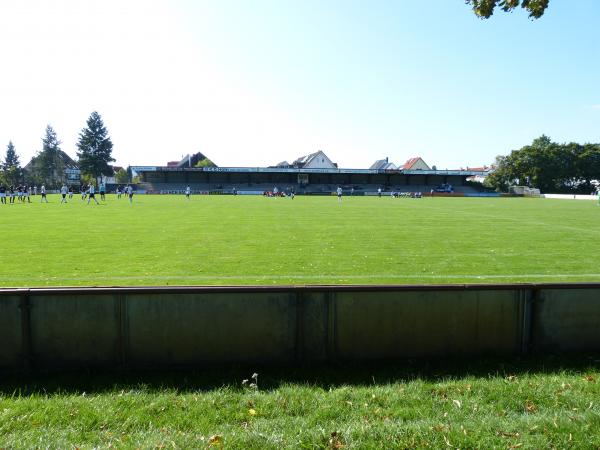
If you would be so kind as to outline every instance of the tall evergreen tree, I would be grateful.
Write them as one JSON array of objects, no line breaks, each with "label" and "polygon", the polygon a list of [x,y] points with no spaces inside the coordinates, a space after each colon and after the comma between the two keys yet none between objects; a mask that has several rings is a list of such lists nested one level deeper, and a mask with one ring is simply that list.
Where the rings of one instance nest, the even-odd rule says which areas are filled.
[{"label": "tall evergreen tree", "polygon": [[65,177],[64,172],[64,163],[61,157],[60,142],[55,131],[50,124],[45,130],[45,134],[42,140],[43,145],[42,149],[35,158],[34,165],[34,177],[40,180],[49,186],[54,187],[63,181]]},{"label": "tall evergreen tree", "polygon": [[12,167],[20,168],[20,164],[18,155],[16,153],[14,145],[10,140],[7,147],[6,155],[4,163],[4,171]]},{"label": "tall evergreen tree", "polygon": [[112,151],[113,145],[101,117],[98,112],[93,111],[87,121],[87,126],[80,132],[78,144],[77,145],[79,150],[77,154],[79,158],[79,163],[82,173],[91,175],[97,178],[102,174],[110,174],[112,170],[108,164],[116,160],[112,156]]},{"label": "tall evergreen tree", "polygon": [[6,156],[2,167],[4,174],[4,178],[7,183],[14,184],[18,182],[20,177],[21,169],[19,159],[12,141],[9,141],[7,147]]}]

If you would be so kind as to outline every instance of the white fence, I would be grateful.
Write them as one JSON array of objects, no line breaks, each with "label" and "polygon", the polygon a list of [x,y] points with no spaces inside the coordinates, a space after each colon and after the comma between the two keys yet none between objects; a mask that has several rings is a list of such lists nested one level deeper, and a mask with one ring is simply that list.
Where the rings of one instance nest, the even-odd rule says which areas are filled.
[{"label": "white fence", "polygon": [[595,195],[587,195],[565,194],[543,194],[544,199],[545,198],[555,199],[588,200],[596,200],[599,198]]}]

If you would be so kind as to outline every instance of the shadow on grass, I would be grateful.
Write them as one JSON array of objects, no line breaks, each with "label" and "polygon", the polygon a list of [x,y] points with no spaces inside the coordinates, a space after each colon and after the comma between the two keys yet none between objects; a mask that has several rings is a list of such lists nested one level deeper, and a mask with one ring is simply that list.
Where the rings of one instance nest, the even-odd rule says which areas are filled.
[{"label": "shadow on grass", "polygon": [[243,389],[242,380],[250,380],[253,373],[259,373],[259,386],[261,390],[274,390],[283,385],[296,384],[312,386],[326,389],[342,386],[355,386],[378,385],[419,380],[430,382],[439,382],[470,377],[480,378],[503,377],[513,375],[567,373],[576,374],[600,371],[600,355],[553,355],[544,357],[466,359],[438,360],[408,360],[368,364],[343,364],[302,367],[285,367],[263,366],[214,367],[203,369],[153,370],[88,371],[49,373],[39,373],[31,375],[0,374],[0,395],[37,395],[80,393],[100,393],[119,390],[142,389],[147,392],[170,390],[181,392],[200,392],[222,388]]}]

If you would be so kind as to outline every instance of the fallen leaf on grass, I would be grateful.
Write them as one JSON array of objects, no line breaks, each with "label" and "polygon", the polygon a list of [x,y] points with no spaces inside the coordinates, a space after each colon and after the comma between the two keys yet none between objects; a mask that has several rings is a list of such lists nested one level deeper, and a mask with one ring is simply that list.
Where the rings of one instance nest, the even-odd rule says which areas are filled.
[{"label": "fallen leaf on grass", "polygon": [[514,432],[498,431],[497,434],[505,437],[516,438],[517,438],[521,435],[517,432]]},{"label": "fallen leaf on grass", "polygon": [[331,436],[329,440],[329,447],[333,449],[340,449],[344,447],[345,447],[345,445],[342,440],[340,434],[335,431],[331,433]]},{"label": "fallen leaf on grass", "polygon": [[257,414],[256,410],[252,408],[248,410],[249,415],[254,416]]},{"label": "fallen leaf on grass", "polygon": [[528,401],[527,403],[526,401],[525,408],[527,413],[532,413],[536,412],[537,408],[533,403]]},{"label": "fallen leaf on grass", "polygon": [[223,445],[223,437],[220,435],[214,435],[210,437],[208,441],[209,446],[222,447]]}]

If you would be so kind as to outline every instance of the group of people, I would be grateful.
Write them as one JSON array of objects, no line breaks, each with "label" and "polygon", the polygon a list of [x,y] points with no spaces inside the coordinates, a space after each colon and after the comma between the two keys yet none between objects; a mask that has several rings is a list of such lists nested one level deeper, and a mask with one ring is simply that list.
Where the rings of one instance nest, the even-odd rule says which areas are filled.
[{"label": "group of people", "polygon": [[391,193],[391,197],[396,198],[422,198],[422,192],[400,192],[392,191]]},{"label": "group of people", "polygon": [[7,203],[7,197],[8,199],[8,203],[15,203],[15,197],[18,202],[25,202],[30,203],[31,187],[23,185],[15,186],[11,186],[5,187],[4,185],[0,185],[0,203],[5,204]]},{"label": "group of people", "polygon": [[[30,195],[38,195],[37,186],[32,187],[24,185],[20,186],[8,186],[0,185],[0,203],[5,204],[9,203],[13,204],[15,201],[23,203],[31,203]],[[87,200],[88,205],[92,199],[96,204],[100,204],[96,198],[96,186],[92,183],[88,184],[83,184],[80,186],[81,200]],[[73,198],[73,187],[63,183],[59,191],[61,198],[60,204],[65,203]],[[131,184],[123,187],[118,186],[116,190],[117,197],[120,198],[124,193],[129,199],[132,204],[134,192]],[[105,183],[99,183],[99,193],[102,201],[106,201],[106,187]],[[39,191],[41,198],[40,202],[44,203],[48,203],[45,185],[42,185]]]}]

